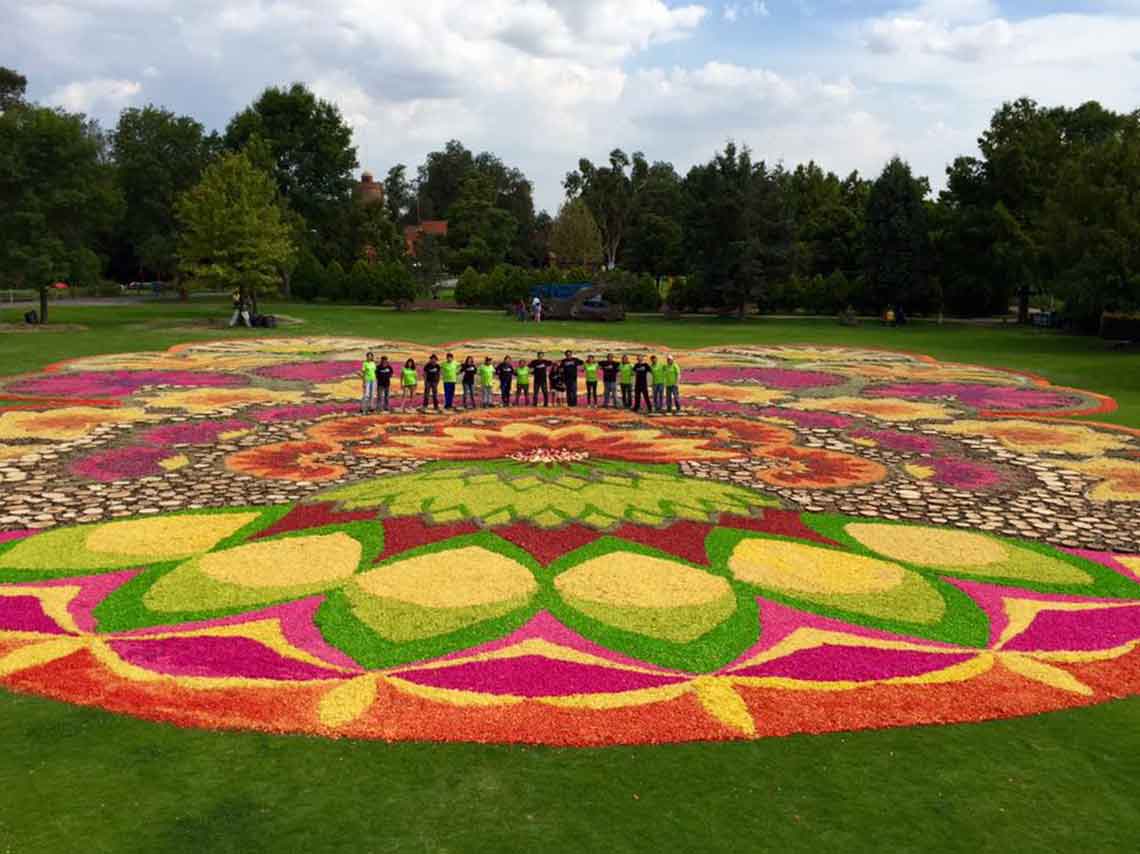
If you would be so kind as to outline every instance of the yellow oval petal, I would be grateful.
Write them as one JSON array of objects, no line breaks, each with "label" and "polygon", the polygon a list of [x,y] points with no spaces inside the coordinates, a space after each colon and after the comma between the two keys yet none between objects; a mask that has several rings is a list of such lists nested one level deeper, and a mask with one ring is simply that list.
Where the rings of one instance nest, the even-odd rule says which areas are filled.
[{"label": "yellow oval petal", "polygon": [[588,600],[621,607],[670,608],[705,605],[732,593],[725,579],[676,562],[631,552],[613,552],[585,562],[558,576],[554,585],[564,597]]},{"label": "yellow oval petal", "polygon": [[362,550],[360,542],[343,532],[250,543],[236,548],[204,555],[197,560],[197,570],[217,581],[249,588],[290,587],[325,583],[352,576],[360,562]]},{"label": "yellow oval petal", "polygon": [[761,539],[746,539],[737,545],[729,561],[729,567],[735,577],[748,583],[801,593],[846,595],[885,592],[902,584],[908,571],[895,564],[839,551],[784,541]]},{"label": "yellow oval petal", "polygon": [[142,519],[106,523],[92,528],[84,543],[88,551],[118,555],[133,555],[154,559],[186,557],[208,550],[255,519],[257,513],[223,513],[211,515],[188,515]]},{"label": "yellow oval petal", "polygon": [[967,531],[870,523],[853,523],[846,526],[845,531],[867,548],[894,560],[931,566],[983,566],[1002,562],[1010,558],[1009,550],[999,541],[983,535]]},{"label": "yellow oval petal", "polygon": [[358,579],[359,588],[373,596],[430,608],[468,608],[528,597],[536,591],[537,583],[527,568],[508,557],[481,547],[471,546],[448,551],[425,554],[368,572]]}]

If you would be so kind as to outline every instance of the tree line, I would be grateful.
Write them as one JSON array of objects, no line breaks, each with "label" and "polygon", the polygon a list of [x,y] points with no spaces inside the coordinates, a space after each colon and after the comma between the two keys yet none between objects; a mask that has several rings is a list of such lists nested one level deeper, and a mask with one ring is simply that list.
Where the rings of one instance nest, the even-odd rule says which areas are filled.
[{"label": "tree line", "polygon": [[[1140,310],[1140,112],[1116,113],[1092,101],[1074,108],[1046,107],[1026,98],[1000,106],[979,138],[979,156],[960,157],[947,167],[945,186],[938,194],[900,158],[893,158],[873,181],[854,173],[842,177],[813,162],[790,168],[762,160],[732,142],[682,175],[670,164],[616,148],[602,164],[583,158],[564,178],[565,201],[555,217],[535,208],[532,183],[491,152],[474,153],[456,140],[429,154],[413,175],[400,163],[383,175],[384,204],[359,204],[352,198],[358,159],[351,131],[337,107],[300,84],[268,88],[217,132],[157,105],[125,109],[109,130],[84,116],[29,103],[23,76],[0,68],[0,277],[6,285],[41,289],[58,280],[81,284],[149,278],[243,290],[251,297],[278,291],[301,298],[403,304],[450,274],[460,277],[456,298],[467,304],[498,305],[519,297],[536,281],[605,280],[614,296],[636,309],[748,311],[878,312],[889,306],[916,313],[974,316],[1006,312],[1014,302],[1024,322],[1034,299],[1052,301],[1076,325],[1091,329],[1104,313]],[[432,219],[448,220],[447,237],[423,236],[413,258],[405,253],[402,228]]]}]

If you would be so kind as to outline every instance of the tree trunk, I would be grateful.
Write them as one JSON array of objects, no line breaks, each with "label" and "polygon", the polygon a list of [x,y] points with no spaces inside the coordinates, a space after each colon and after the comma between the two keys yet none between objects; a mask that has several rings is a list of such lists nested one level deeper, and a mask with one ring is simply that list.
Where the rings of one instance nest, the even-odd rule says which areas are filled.
[{"label": "tree trunk", "polygon": [[46,285],[41,285],[39,288],[40,314],[40,323],[46,323],[48,319],[48,289]]},{"label": "tree trunk", "polygon": [[287,270],[282,270],[283,295],[286,300],[291,300],[291,273]]},{"label": "tree trunk", "polygon": [[1029,306],[1030,292],[1028,286],[1023,286],[1019,289],[1018,296],[1019,300],[1018,307],[1018,323],[1024,325],[1029,323]]}]

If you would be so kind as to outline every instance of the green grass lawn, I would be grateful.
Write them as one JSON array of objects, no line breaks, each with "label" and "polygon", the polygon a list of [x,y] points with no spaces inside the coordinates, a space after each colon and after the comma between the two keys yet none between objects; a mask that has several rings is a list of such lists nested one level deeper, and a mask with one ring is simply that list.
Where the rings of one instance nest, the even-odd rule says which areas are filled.
[{"label": "green grass lawn", "polygon": [[[1134,851],[1140,838],[1140,698],[1084,710],[986,724],[767,740],[755,743],[574,751],[501,747],[366,743],[185,731],[11,694],[0,694],[0,852],[123,851],[428,852],[541,850],[586,852],[735,851],[1001,852]],[[1140,353],[1108,351],[1101,341],[1027,330],[917,324],[903,329],[845,328],[831,322],[685,320],[673,322],[645,318],[614,325],[543,324],[542,334],[624,338],[680,348],[725,343],[816,343],[901,348],[949,359],[1034,371],[1062,384],[1092,389],[1118,398],[1120,411],[1098,419],[1140,427]],[[162,348],[178,342],[251,334],[197,326],[226,306],[193,304],[89,308],[53,307],[53,321],[87,326],[86,330],[0,334],[0,374],[26,372],[60,359],[97,353]],[[438,342],[539,332],[495,313],[414,313],[289,305],[276,309],[307,322],[275,334],[334,334]],[[16,322],[19,312],[0,309],[0,322]]]}]

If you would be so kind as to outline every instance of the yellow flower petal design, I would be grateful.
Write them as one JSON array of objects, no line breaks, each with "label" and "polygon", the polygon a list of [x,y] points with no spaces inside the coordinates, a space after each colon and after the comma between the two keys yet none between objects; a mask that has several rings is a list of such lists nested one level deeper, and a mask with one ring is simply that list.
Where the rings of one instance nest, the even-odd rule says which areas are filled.
[{"label": "yellow flower petal design", "polygon": [[324,584],[351,576],[360,562],[362,550],[360,542],[343,532],[333,534],[295,537],[251,543],[234,548],[204,555],[195,562],[197,570],[215,581],[247,588],[284,588],[306,585]]},{"label": "yellow flower petal design", "polygon": [[748,736],[756,736],[756,728],[754,719],[746,704],[735,689],[730,679],[714,677],[700,677],[693,682],[694,691],[703,708],[714,718],[727,726]]},{"label": "yellow flower petal design", "polygon": [[848,595],[886,592],[901,585],[908,570],[895,564],[858,555],[791,542],[763,539],[746,539],[737,546],[728,563],[735,577],[749,583],[797,592]]},{"label": "yellow flower petal design", "polygon": [[0,412],[0,440],[13,439],[42,439],[65,441],[82,438],[98,427],[149,420],[153,417],[140,408],[106,408],[77,406],[41,411],[16,411]]},{"label": "yellow flower petal design", "polygon": [[208,550],[224,539],[232,535],[257,517],[257,513],[225,513],[210,515],[189,515],[132,520],[102,524],[90,529],[83,545],[91,552],[153,559],[173,559],[191,556]]},{"label": "yellow flower petal design", "polygon": [[210,412],[220,409],[237,409],[255,405],[288,404],[300,403],[306,398],[302,391],[282,391],[259,388],[200,388],[186,391],[172,391],[161,393],[146,400],[147,407],[154,409],[177,409],[192,412]]},{"label": "yellow flower petal design", "polygon": [[1010,670],[1024,677],[1057,689],[1084,696],[1093,696],[1093,690],[1077,679],[1070,673],[1060,668],[1040,661],[1028,656],[1008,653],[1001,656],[1001,662]]},{"label": "yellow flower petal design", "polygon": [[1115,435],[1078,424],[1062,424],[1021,419],[1010,419],[998,421],[962,420],[936,427],[940,432],[957,436],[993,438],[1006,448],[1019,453],[1044,454],[1067,454],[1084,457],[1095,457],[1110,451],[1130,449],[1134,445],[1122,434]]},{"label": "yellow flower petal design", "polygon": [[322,698],[318,707],[318,716],[321,723],[334,728],[350,723],[365,714],[374,702],[377,694],[377,677],[372,673],[346,681],[327,692]]},{"label": "yellow flower petal design", "polygon": [[855,397],[836,397],[804,399],[792,402],[787,405],[797,409],[808,411],[838,412],[855,416],[865,416],[885,421],[906,423],[915,421],[940,420],[948,420],[953,416],[942,404],[918,402],[894,398],[884,398],[870,399]]},{"label": "yellow flower petal design", "polygon": [[30,644],[19,648],[0,658],[0,678],[49,663],[69,655],[83,648],[86,644],[85,638],[63,637]]},{"label": "yellow flower petal design", "polygon": [[1001,562],[1010,558],[1010,552],[1002,543],[989,537],[967,531],[869,523],[853,523],[846,526],[846,532],[869,549],[893,560],[932,566],[958,567],[962,566],[979,567]]},{"label": "yellow flower petal design", "polygon": [[357,583],[362,590],[373,596],[391,599],[428,608],[468,608],[522,597],[527,598],[537,590],[537,583],[528,569],[510,558],[481,547],[470,546],[450,551],[430,553],[398,562],[361,575]]}]

